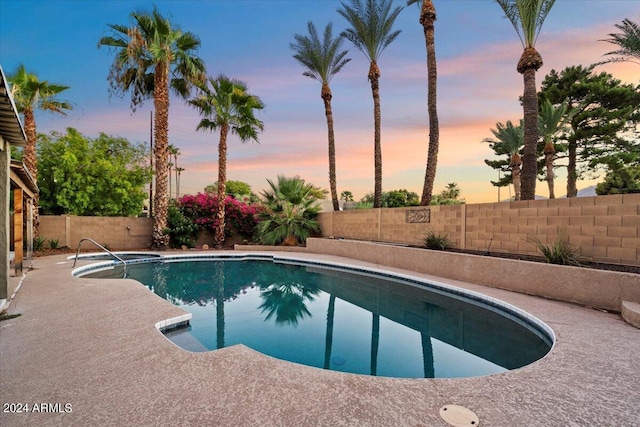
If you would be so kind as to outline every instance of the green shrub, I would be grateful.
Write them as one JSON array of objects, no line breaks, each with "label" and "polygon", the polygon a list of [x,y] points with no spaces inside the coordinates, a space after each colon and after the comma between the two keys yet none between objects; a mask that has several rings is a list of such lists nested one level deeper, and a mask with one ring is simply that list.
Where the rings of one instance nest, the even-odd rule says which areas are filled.
[{"label": "green shrub", "polygon": [[170,247],[179,248],[183,246],[193,247],[195,243],[195,238],[199,230],[199,226],[192,220],[184,215],[180,208],[174,204],[171,204],[168,209],[168,215],[167,220],[168,224],[168,228],[166,232],[170,238]]},{"label": "green shrub", "polygon": [[433,230],[429,230],[426,235],[424,242],[425,242],[425,246],[429,249],[438,250],[444,250],[451,245],[448,239],[448,233],[443,234],[434,232]]},{"label": "green shrub", "polygon": [[535,245],[538,250],[542,253],[547,263],[562,265],[582,266],[581,259],[581,253],[576,247],[569,243],[563,235],[560,235],[554,242],[549,245],[544,244],[538,239],[528,239],[529,242]]},{"label": "green shrub", "polygon": [[33,239],[33,248],[35,251],[39,251],[43,249],[44,247],[44,243],[46,242],[46,238],[41,236],[39,236]]},{"label": "green shrub", "polygon": [[52,249],[57,249],[59,246],[59,239],[53,239],[53,238],[48,240],[49,247]]}]

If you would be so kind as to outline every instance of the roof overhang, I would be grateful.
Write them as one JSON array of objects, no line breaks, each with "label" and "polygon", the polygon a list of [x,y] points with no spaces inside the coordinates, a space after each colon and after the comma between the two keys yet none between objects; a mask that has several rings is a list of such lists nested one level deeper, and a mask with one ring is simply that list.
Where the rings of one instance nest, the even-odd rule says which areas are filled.
[{"label": "roof overhang", "polygon": [[10,168],[10,179],[13,186],[19,187],[26,191],[29,196],[33,198],[39,191],[37,184],[27,169],[21,161],[11,159]]},{"label": "roof overhang", "polygon": [[0,66],[0,135],[12,145],[19,146],[25,146],[27,141],[26,135],[18,114],[15,104],[8,87],[8,83],[1,65]]}]

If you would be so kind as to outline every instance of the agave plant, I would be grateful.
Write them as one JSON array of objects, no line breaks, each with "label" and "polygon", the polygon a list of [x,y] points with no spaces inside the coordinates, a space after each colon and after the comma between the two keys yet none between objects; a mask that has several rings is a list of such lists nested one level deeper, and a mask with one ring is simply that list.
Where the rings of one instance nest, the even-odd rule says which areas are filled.
[{"label": "agave plant", "polygon": [[317,198],[318,189],[299,177],[289,178],[282,176],[278,176],[277,184],[267,179],[270,189],[261,192],[266,210],[258,215],[260,221],[257,227],[258,238],[261,243],[269,245],[282,244],[292,246],[300,242],[304,243],[311,234],[319,232],[319,225],[315,218],[320,209]]}]

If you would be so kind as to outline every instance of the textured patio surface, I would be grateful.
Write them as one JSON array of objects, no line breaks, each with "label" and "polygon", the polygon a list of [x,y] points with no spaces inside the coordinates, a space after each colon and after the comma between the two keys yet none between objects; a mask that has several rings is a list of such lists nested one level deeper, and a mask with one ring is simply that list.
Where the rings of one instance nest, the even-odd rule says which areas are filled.
[{"label": "textured patio surface", "polygon": [[[168,341],[154,326],[158,321],[181,315],[181,311],[133,280],[77,279],[70,277],[71,265],[62,255],[36,259],[8,311],[22,314],[18,317],[0,322],[0,426],[189,426],[449,426],[439,416],[439,408],[450,403],[471,409],[479,418],[479,426],[640,426],[640,330],[622,321],[621,315],[486,287],[441,279],[445,282],[471,289],[516,305],[546,322],[557,334],[557,344],[547,357],[525,368],[486,377],[462,379],[398,379],[352,375],[302,366],[267,357],[241,345],[205,353],[188,353]],[[44,404],[63,413],[5,413],[8,403]],[[300,253],[299,257],[347,262],[348,259]]]}]

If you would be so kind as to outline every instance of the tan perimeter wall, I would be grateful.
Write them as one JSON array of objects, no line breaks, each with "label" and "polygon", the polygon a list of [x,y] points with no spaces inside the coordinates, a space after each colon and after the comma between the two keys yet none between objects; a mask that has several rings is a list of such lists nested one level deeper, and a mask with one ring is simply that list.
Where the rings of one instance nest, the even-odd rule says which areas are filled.
[{"label": "tan perimeter wall", "polygon": [[640,265],[640,194],[625,194],[604,196],[446,206],[430,206],[430,223],[409,223],[407,211],[425,209],[421,207],[351,210],[335,212],[324,212],[319,215],[322,236],[339,238],[396,243],[422,246],[427,231],[431,230],[437,233],[446,233],[454,248],[470,250],[540,255],[528,240],[534,238],[546,243],[552,243],[561,233],[568,237],[569,242],[578,248],[586,258],[594,261],[635,265]]},{"label": "tan perimeter wall", "polygon": [[[67,246],[73,249],[77,248],[79,241],[83,238],[90,238],[111,250],[136,250],[150,248],[153,228],[153,219],[141,217],[92,217],[70,216],[40,216],[39,236],[46,239],[45,246],[47,248],[49,239],[57,239],[60,246]],[[82,250],[96,250],[95,246],[87,242],[82,244]]]}]

